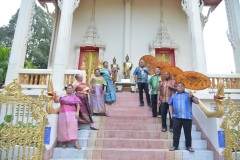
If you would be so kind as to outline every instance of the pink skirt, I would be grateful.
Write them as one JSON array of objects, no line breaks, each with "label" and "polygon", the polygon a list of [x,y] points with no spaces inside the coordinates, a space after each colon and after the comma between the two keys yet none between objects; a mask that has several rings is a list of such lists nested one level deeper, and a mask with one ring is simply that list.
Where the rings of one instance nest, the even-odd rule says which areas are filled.
[{"label": "pink skirt", "polygon": [[78,127],[78,121],[75,117],[76,111],[76,107],[74,106],[68,106],[64,105],[66,106],[61,106],[59,111],[58,122],[58,133],[57,140],[58,142],[62,142],[77,141]]}]

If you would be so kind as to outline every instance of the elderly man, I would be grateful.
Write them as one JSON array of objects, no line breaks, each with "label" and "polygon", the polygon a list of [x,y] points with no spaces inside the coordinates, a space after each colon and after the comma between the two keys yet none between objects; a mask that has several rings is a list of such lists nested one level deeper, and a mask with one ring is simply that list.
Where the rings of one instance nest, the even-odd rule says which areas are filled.
[{"label": "elderly man", "polygon": [[135,70],[133,74],[134,76],[135,83],[137,83],[139,92],[139,96],[140,106],[144,106],[143,95],[143,90],[145,91],[147,102],[149,107],[151,106],[150,95],[149,96],[148,80],[148,76],[150,73],[150,69],[145,66],[145,64],[144,60],[140,60],[139,63],[139,65]]},{"label": "elderly man", "polygon": [[173,146],[168,150],[172,151],[177,150],[179,145],[179,142],[182,126],[184,131],[185,137],[185,143],[186,149],[190,152],[194,152],[194,150],[192,147],[191,129],[192,127],[192,102],[196,104],[199,104],[199,100],[190,91],[189,93],[185,91],[185,87],[183,83],[178,83],[177,87],[177,91],[171,98],[168,103],[170,105],[169,108],[170,114],[173,119]]}]

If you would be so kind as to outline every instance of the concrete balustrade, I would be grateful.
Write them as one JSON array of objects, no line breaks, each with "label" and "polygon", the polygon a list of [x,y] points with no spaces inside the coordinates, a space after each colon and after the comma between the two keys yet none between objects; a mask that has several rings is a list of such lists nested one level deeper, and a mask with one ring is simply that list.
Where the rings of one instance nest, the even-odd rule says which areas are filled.
[{"label": "concrete balustrade", "polygon": [[[33,90],[36,92],[36,96],[39,93],[38,90],[45,89],[47,88],[49,80],[51,79],[53,71],[52,69],[20,69],[19,72],[19,82],[21,85],[23,89],[32,90]],[[76,82],[74,76],[77,74],[79,74],[83,76],[83,80],[85,83],[86,79],[86,73],[85,71],[77,70],[66,70],[64,74],[64,84],[72,84]],[[31,92],[30,95],[35,95],[34,92]]]},{"label": "concrete balustrade", "polygon": [[225,88],[224,89],[225,94],[240,94],[240,74],[209,74],[210,75],[206,75],[210,78],[211,83],[211,87],[209,89],[209,93],[215,93],[217,92],[217,88],[220,80],[223,79]]}]

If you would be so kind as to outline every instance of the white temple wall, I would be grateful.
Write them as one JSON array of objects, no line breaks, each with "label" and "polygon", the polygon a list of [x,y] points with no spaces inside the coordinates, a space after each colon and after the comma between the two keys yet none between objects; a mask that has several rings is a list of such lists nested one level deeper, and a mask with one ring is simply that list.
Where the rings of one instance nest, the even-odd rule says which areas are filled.
[{"label": "white temple wall", "polygon": [[[96,24],[101,41],[106,44],[106,48],[104,56],[104,60],[108,61],[111,65],[113,57],[115,56],[120,67],[119,78],[123,78],[122,70],[125,59],[123,55],[124,15],[124,4],[123,0],[96,0],[96,13],[95,11]],[[144,55],[149,54],[149,45],[156,37],[160,21],[160,0],[151,0],[151,4],[148,0],[133,0],[132,7],[132,34],[130,60],[134,65],[134,69],[138,64],[139,58]],[[182,10],[180,1],[172,0],[164,0],[163,5],[163,14],[166,26],[167,26],[169,33],[175,42],[179,45],[179,49],[177,53],[176,62],[177,65],[184,70],[191,70],[190,40],[189,38],[187,18],[186,14]],[[70,52],[69,53],[68,69],[77,69],[78,64],[79,50],[77,53],[74,46],[76,42],[80,41],[84,35],[90,20],[92,11],[92,1],[88,0],[81,0],[79,6],[74,13],[72,29]]]}]

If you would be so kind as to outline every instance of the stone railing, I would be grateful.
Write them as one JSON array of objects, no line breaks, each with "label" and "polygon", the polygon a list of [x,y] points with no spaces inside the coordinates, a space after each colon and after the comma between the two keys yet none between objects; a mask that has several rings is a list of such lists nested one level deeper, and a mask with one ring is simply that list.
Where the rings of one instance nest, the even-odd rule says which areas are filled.
[{"label": "stone railing", "polygon": [[75,77],[76,73],[77,74],[83,75],[83,81],[86,82],[86,72],[82,70],[66,70],[65,73],[65,85],[68,84],[72,84],[76,82]]},{"label": "stone railing", "polygon": [[208,77],[210,77],[211,83],[212,88],[215,89],[216,89],[220,81],[220,79],[223,79],[224,83],[225,89],[230,90],[240,90],[240,74],[209,74]]},{"label": "stone railing", "polygon": [[[46,89],[49,81],[52,75],[53,70],[51,69],[20,69],[19,72],[19,82],[21,85],[23,89]],[[64,85],[69,84],[71,84],[75,82],[75,77],[73,77],[77,74],[79,74],[83,75],[84,83],[86,79],[86,72],[81,70],[66,70],[64,74]]]},{"label": "stone railing", "polygon": [[19,83],[21,84],[22,88],[35,89],[40,89],[47,88],[47,85],[49,80],[52,73],[52,69],[20,69],[19,72]]}]

